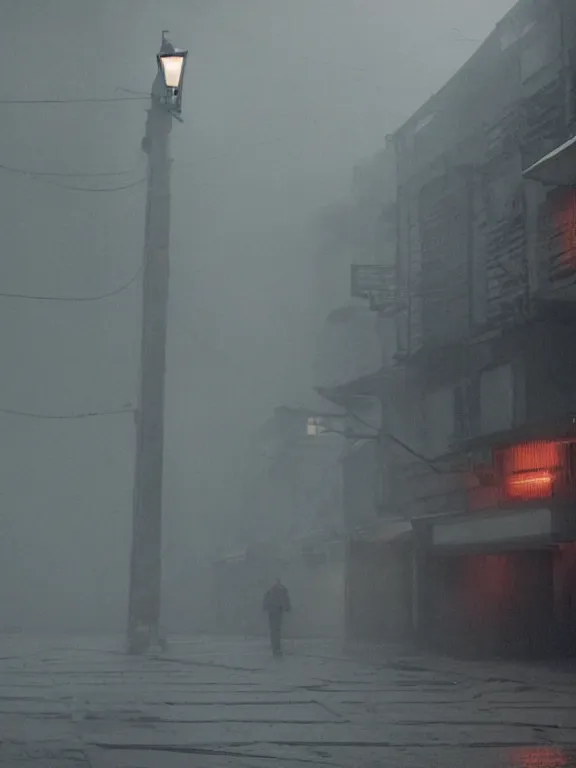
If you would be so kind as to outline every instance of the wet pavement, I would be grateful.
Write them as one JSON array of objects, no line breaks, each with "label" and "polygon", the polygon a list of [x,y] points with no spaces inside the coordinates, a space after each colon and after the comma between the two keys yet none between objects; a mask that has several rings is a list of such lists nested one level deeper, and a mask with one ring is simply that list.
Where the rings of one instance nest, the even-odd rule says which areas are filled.
[{"label": "wet pavement", "polygon": [[199,639],[174,641],[165,657],[129,658],[122,653],[120,640],[0,637],[0,766],[14,768],[170,768],[274,766],[293,768],[303,765],[422,768],[576,768],[576,670],[516,664],[474,664],[418,655],[403,655],[391,650],[354,658],[344,656],[336,644],[319,641],[289,642],[284,659],[273,660],[264,641]]}]

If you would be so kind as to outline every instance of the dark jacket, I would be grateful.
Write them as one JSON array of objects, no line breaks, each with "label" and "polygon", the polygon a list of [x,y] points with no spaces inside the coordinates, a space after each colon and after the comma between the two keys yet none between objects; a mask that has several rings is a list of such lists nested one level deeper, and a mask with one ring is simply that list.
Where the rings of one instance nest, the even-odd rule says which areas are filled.
[{"label": "dark jacket", "polygon": [[288,590],[282,584],[275,584],[272,588],[267,591],[264,597],[263,604],[263,610],[269,613],[281,613],[285,611],[288,612],[291,610],[291,605]]}]

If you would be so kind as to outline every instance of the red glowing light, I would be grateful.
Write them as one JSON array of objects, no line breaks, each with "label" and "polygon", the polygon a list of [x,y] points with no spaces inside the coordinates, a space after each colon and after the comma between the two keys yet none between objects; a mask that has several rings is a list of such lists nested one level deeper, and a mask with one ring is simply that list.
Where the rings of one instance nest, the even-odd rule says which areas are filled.
[{"label": "red glowing light", "polygon": [[570,755],[561,748],[551,747],[525,747],[521,748],[515,748],[510,751],[511,764],[520,768],[567,768],[572,762]]},{"label": "red glowing light", "polygon": [[558,473],[562,468],[565,444],[558,442],[536,441],[512,446],[503,450],[500,456],[504,485],[504,492],[506,497],[511,500],[526,500],[546,498],[553,495],[555,483]]},{"label": "red glowing light", "polygon": [[535,471],[509,475],[505,479],[505,491],[507,496],[511,499],[521,499],[525,500],[539,498],[546,498],[552,495],[554,476],[551,472],[544,470]]},{"label": "red glowing light", "polygon": [[560,463],[560,451],[561,443],[555,442],[536,441],[529,443],[525,443],[512,446],[503,451],[503,468],[506,475],[513,473],[541,470],[549,470],[557,467]]},{"label": "red glowing light", "polygon": [[576,439],[571,437],[567,439],[532,441],[495,449],[493,456],[493,476],[482,464],[475,470],[478,484],[469,488],[469,507],[473,510],[488,509],[493,508],[507,501],[513,503],[553,498],[574,501],[576,497]]},{"label": "red glowing light", "polygon": [[565,193],[567,194],[561,202],[554,215],[555,225],[556,230],[560,233],[562,240],[562,250],[561,263],[564,267],[572,269],[576,268],[576,193],[573,189]]}]

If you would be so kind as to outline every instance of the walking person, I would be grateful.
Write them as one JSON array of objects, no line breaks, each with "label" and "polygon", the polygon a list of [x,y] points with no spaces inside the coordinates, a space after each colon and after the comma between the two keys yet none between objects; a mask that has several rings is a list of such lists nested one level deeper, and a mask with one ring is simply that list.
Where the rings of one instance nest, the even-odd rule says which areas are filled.
[{"label": "walking person", "polygon": [[282,583],[280,579],[277,579],[274,585],[264,594],[263,609],[268,614],[271,647],[274,657],[282,657],[281,634],[283,616],[284,612],[290,612],[291,606],[289,594],[286,588]]}]

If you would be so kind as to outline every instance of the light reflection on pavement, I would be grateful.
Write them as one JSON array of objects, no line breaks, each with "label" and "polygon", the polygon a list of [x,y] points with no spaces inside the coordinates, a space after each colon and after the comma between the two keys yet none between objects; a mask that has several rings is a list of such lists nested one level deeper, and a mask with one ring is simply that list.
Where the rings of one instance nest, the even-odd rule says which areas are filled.
[{"label": "light reflection on pavement", "polygon": [[508,757],[508,765],[512,768],[565,768],[576,765],[576,752],[570,753],[555,747],[520,747],[510,750]]},{"label": "light reflection on pavement", "polygon": [[264,641],[202,639],[174,641],[167,656],[143,659],[126,657],[121,651],[121,641],[64,638],[48,640],[0,636],[0,765],[9,768],[168,768],[272,766],[287,768],[307,765],[418,768],[576,768],[576,674],[566,668],[504,664],[472,664],[414,654],[410,656],[389,650],[353,658],[344,655],[335,642],[292,642],[283,661],[271,659]]}]

